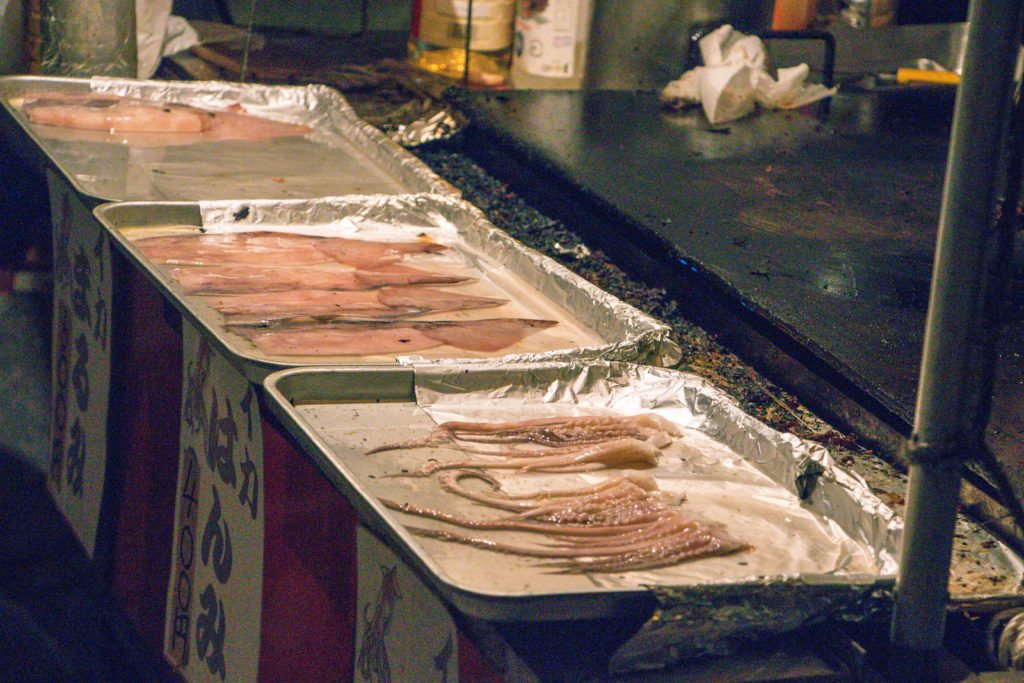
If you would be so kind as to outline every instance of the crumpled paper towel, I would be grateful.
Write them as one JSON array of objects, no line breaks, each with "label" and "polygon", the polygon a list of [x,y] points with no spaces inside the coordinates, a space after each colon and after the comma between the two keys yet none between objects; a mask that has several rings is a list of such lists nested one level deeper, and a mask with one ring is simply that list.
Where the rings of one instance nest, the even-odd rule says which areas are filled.
[{"label": "crumpled paper towel", "polygon": [[723,25],[702,38],[698,43],[704,65],[685,72],[678,80],[670,82],[661,93],[661,101],[674,109],[700,103],[710,123],[717,124],[741,118],[752,112],[757,105],[771,109],[788,109],[797,108],[835,94],[838,89],[805,82],[810,68],[805,64],[789,68],[778,69],[778,79],[773,79],[766,67],[767,57],[763,42],[756,36],[746,35],[733,29],[731,25]]},{"label": "crumpled paper towel", "polygon": [[172,0],[136,0],[137,72],[138,79],[148,79],[154,75],[163,57],[188,49],[199,42],[197,33],[182,17],[171,15]]}]

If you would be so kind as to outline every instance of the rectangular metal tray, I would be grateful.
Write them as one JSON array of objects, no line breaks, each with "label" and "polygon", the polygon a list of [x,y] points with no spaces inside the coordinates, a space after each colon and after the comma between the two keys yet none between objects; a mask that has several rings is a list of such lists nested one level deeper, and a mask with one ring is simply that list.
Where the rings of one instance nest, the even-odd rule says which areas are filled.
[{"label": "rectangular metal tray", "polygon": [[[321,84],[302,87],[249,85],[226,82],[178,82],[104,78],[87,79],[31,76],[0,77],[0,99],[6,138],[23,142],[22,150],[34,144],[80,193],[97,201],[148,201],[250,198],[300,198],[355,194],[391,194],[429,192],[457,196],[459,191],[431,171],[426,165],[359,117],[339,92]],[[154,136],[132,136],[32,125],[19,107],[25,96],[47,93],[75,94],[89,91],[166,102],[175,102],[217,111],[239,103],[248,113],[312,128],[311,134],[260,141],[220,141],[181,145],[153,143]],[[173,134],[159,134],[157,138],[173,140]]]},{"label": "rectangular metal tray", "polygon": [[[903,522],[873,493],[863,479],[838,465],[822,445],[771,429],[742,412],[735,402],[700,377],[664,368],[618,363],[576,363],[385,368],[297,368],[268,375],[264,382],[266,404],[335,487],[355,506],[363,522],[377,533],[447,602],[467,615],[489,621],[650,620],[614,653],[612,667],[619,671],[662,667],[679,659],[730,652],[737,643],[787,632],[825,618],[864,619],[890,608]],[[452,419],[496,421],[560,414],[633,414],[652,410],[683,427],[684,436],[666,451],[652,473],[665,491],[687,494],[681,508],[694,517],[724,524],[728,533],[753,545],[747,552],[642,572],[582,576],[551,574],[533,560],[413,536],[404,525],[444,526],[394,511],[380,503],[380,496],[480,518],[487,516],[480,507],[440,492],[432,478],[387,477],[444,456],[444,450],[422,449],[367,453],[373,446],[425,436],[437,423]],[[1023,569],[1020,559],[985,530],[960,524],[959,542],[973,546],[967,562],[955,562],[950,575],[950,607],[1020,605]],[[504,488],[512,493],[574,487],[599,480],[603,475],[499,474]],[[504,541],[521,542],[522,538],[505,531]],[[801,496],[810,475],[813,485],[808,496]],[[502,532],[468,532],[493,538]]]},{"label": "rectangular metal tray", "polygon": [[[379,195],[285,202],[257,201],[186,203],[119,203],[100,206],[94,212],[119,249],[144,272],[166,298],[252,380],[259,382],[267,373],[287,367],[336,364],[360,366],[502,360],[506,362],[600,358],[669,365],[678,359],[679,351],[667,326],[604,292],[551,259],[529,249],[489,223],[480,211],[465,201],[442,195]],[[223,316],[196,296],[185,295],[178,284],[161,268],[147,259],[124,233],[138,234],[179,225],[182,229],[233,230],[289,230],[315,234],[336,234],[344,223],[375,226],[409,240],[427,231],[449,245],[467,271],[500,290],[511,303],[497,308],[460,312],[469,317],[540,317],[558,320],[560,324],[495,353],[474,353],[446,347],[424,351],[419,355],[337,356],[267,356],[225,326]]]},{"label": "rectangular metal tray", "polygon": [[[356,507],[365,523],[382,535],[446,600],[467,614],[489,620],[559,620],[615,617],[651,609],[651,588],[670,588],[692,595],[695,614],[688,626],[694,639],[728,635],[755,615],[759,622],[797,625],[831,605],[836,608],[893,581],[901,522],[858,478],[837,466],[823,446],[774,431],[746,415],[730,399],[699,377],[667,369],[623,363],[584,362],[509,366],[424,366],[388,369],[304,368],[275,373],[264,380],[268,405],[332,482]],[[377,496],[484,517],[481,507],[441,492],[432,478],[383,476],[416,468],[444,451],[421,449],[365,453],[374,446],[424,436],[438,423],[447,419],[514,420],[553,414],[630,414],[654,411],[682,426],[684,433],[651,471],[665,490],[687,496],[682,509],[694,516],[725,524],[727,532],[755,547],[736,555],[703,559],[669,568],[622,574],[563,575],[549,573],[534,560],[417,538],[404,529],[402,515],[383,506]],[[584,474],[496,474],[508,488],[575,487],[607,477],[608,471]],[[800,501],[796,482],[810,460],[822,468],[809,499]],[[408,516],[405,521],[428,527],[435,523]]]}]

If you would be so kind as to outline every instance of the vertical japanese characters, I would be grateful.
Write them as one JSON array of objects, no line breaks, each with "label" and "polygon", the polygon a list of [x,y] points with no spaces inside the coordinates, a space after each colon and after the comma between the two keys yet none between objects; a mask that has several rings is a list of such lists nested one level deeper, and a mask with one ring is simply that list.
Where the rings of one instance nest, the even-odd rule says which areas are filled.
[{"label": "vertical japanese characters", "polygon": [[258,402],[253,386],[211,348],[209,342],[189,326],[186,352],[175,539],[165,635],[165,653],[188,680],[231,679],[247,680],[256,674],[259,650],[259,632],[262,580],[262,443]]},{"label": "vertical japanese characters", "polygon": [[53,233],[54,272],[51,421],[48,487],[55,501],[89,555],[93,553],[106,483],[107,433],[111,364],[110,346],[112,283],[110,245],[105,232],[67,185],[53,178],[50,184]]},{"label": "vertical japanese characters", "polygon": [[84,427],[90,407],[91,391],[89,371],[90,350],[95,347],[105,353],[109,351],[109,304],[104,296],[102,286],[109,278],[109,266],[104,234],[97,233],[89,248],[73,238],[73,217],[69,198],[65,196],[59,212],[61,219],[55,226],[55,289],[66,296],[56,296],[55,335],[56,361],[49,479],[53,488],[59,492],[65,484],[77,499],[83,497],[85,465],[89,450]]}]

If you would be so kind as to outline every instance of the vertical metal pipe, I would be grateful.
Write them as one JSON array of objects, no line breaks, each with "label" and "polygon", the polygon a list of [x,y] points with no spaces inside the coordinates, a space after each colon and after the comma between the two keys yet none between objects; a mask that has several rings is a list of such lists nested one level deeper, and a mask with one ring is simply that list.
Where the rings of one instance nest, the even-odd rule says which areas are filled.
[{"label": "vertical metal pipe", "polygon": [[1006,126],[1024,2],[1003,0],[971,0],[968,19],[969,29],[961,83],[958,90],[948,157],[916,409],[914,433],[907,446],[910,470],[905,528],[890,637],[894,645],[912,652],[935,651],[942,647],[949,570],[962,464],[968,453],[971,419],[964,406],[971,405],[969,343],[985,278],[985,252],[992,222],[1000,166],[998,162]]},{"label": "vertical metal pipe", "polygon": [[473,0],[468,0],[466,20],[466,34],[464,44],[464,57],[465,61],[463,67],[463,86],[468,88],[470,79],[471,44],[472,36]]},{"label": "vertical metal pipe", "polygon": [[251,52],[251,44],[255,19],[256,8],[257,0],[251,0],[246,27],[243,51],[239,74],[239,83],[245,83],[248,70],[248,63]]}]

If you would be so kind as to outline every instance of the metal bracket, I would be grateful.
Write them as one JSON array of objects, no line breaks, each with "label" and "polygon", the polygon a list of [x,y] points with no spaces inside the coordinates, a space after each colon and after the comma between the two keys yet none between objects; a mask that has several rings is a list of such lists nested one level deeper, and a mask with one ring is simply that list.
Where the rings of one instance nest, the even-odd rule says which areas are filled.
[{"label": "metal bracket", "polygon": [[908,464],[917,465],[933,465],[945,462],[963,462],[967,459],[966,455],[969,451],[960,439],[943,442],[930,443],[922,441],[916,433],[904,442],[901,452],[901,456]]}]

